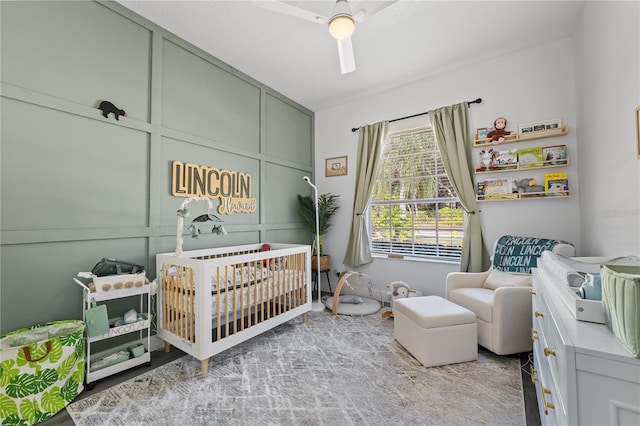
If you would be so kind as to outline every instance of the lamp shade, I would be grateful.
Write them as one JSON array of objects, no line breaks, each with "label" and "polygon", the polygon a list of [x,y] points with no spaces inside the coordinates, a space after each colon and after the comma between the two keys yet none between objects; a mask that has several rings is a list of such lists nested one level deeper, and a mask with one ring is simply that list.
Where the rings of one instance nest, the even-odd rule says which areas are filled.
[{"label": "lamp shade", "polygon": [[347,1],[343,0],[337,0],[335,7],[334,12],[329,21],[329,31],[332,37],[338,40],[342,40],[351,36],[355,28],[355,22],[353,18]]}]

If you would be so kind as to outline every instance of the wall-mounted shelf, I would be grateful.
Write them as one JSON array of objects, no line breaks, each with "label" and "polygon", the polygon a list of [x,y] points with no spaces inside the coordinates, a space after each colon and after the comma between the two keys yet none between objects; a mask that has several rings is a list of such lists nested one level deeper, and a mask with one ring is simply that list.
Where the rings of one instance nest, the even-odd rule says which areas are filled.
[{"label": "wall-mounted shelf", "polygon": [[512,164],[504,166],[492,166],[495,168],[480,171],[476,170],[474,174],[488,174],[493,173],[512,172],[525,171],[539,169],[554,168],[567,167],[569,164],[569,158],[562,160],[563,164],[555,164],[559,160],[544,160],[539,162],[544,164],[541,166],[533,166],[527,163],[523,164],[520,163]]},{"label": "wall-mounted shelf", "polygon": [[483,198],[486,196],[480,196],[476,195],[476,201],[480,202],[503,201],[513,201],[549,199],[565,199],[571,197],[571,189],[568,190],[551,194],[543,192],[511,193],[513,194],[497,194],[491,195],[489,199]]},{"label": "wall-mounted shelf", "polygon": [[505,137],[505,141],[500,143],[480,141],[474,138],[474,147],[480,147],[500,145],[511,143],[522,142],[533,140],[563,136],[568,134],[568,125],[565,125],[558,129],[549,130],[527,133],[513,133]]}]

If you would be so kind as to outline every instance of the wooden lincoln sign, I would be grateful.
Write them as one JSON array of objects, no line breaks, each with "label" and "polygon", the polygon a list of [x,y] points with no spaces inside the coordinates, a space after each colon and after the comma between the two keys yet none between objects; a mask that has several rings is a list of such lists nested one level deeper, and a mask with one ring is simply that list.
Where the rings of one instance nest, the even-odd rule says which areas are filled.
[{"label": "wooden lincoln sign", "polygon": [[172,161],[172,174],[171,193],[177,197],[205,197],[213,199],[220,198],[220,204],[217,210],[220,214],[245,213],[251,213],[255,212],[257,205],[256,199],[252,197],[252,178],[250,174],[194,164],[177,161]]}]

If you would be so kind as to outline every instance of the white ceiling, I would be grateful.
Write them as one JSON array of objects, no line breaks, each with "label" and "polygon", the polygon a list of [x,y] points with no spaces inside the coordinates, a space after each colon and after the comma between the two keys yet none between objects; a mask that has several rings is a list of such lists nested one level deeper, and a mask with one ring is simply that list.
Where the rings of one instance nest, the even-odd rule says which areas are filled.
[{"label": "white ceiling", "polygon": [[[340,75],[336,41],[330,37],[326,26],[257,7],[252,1],[118,0],[121,4],[289,98],[314,111],[318,111],[387,89],[489,58],[572,35],[583,1],[452,1],[400,0],[357,25],[352,38],[357,70],[349,74]],[[331,16],[334,0],[285,2]],[[352,10],[376,6],[381,2],[352,0]]]}]

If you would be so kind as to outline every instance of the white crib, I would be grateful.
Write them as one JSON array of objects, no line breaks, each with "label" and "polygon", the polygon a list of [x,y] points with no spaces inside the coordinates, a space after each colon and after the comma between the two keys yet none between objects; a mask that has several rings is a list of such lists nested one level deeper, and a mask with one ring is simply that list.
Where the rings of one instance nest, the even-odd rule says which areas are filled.
[{"label": "white crib", "polygon": [[156,254],[158,286],[158,336],[165,341],[165,351],[172,345],[202,361],[202,375],[207,375],[208,361],[210,357],[302,314],[304,322],[311,307],[311,253],[309,245],[270,244],[271,251],[261,251],[263,244],[257,244],[182,252],[179,256],[172,253]]}]

